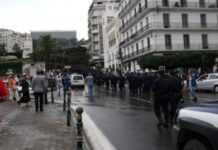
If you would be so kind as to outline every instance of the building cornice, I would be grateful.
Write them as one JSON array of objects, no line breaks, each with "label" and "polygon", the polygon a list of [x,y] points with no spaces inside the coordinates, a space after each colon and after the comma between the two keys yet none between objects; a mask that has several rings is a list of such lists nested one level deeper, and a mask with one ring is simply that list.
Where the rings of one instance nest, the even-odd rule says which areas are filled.
[{"label": "building cornice", "polygon": [[121,26],[120,31],[122,33],[126,32],[128,29],[132,27],[137,23],[144,17],[148,14],[154,12],[160,13],[161,12],[218,12],[218,8],[203,8],[199,9],[191,8],[147,8],[142,11],[142,13],[138,13],[136,17],[132,17],[125,25],[126,26]]},{"label": "building cornice", "polygon": [[149,26],[147,26],[140,30],[129,38],[130,39],[124,40],[124,41],[120,43],[120,48],[123,48],[128,46],[129,45],[130,45],[136,41],[137,41],[143,37],[153,32],[167,32],[165,33],[174,32],[218,32],[218,24],[209,25],[208,27],[204,27],[196,26],[190,27],[192,26],[185,28],[181,26],[179,28],[177,25],[173,27],[172,25],[170,28],[168,28],[160,27],[163,25],[159,23],[155,23],[155,26],[154,24]]}]

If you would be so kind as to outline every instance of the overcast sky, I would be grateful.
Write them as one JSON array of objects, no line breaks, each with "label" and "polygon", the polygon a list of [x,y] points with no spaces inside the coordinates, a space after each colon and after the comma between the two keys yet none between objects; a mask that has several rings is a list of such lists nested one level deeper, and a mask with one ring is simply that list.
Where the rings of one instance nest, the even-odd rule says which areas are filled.
[{"label": "overcast sky", "polygon": [[77,30],[78,39],[85,38],[87,39],[88,25],[87,19],[88,15],[88,9],[92,1],[93,0],[0,0],[0,28],[6,28],[21,32],[29,32],[33,30]]}]

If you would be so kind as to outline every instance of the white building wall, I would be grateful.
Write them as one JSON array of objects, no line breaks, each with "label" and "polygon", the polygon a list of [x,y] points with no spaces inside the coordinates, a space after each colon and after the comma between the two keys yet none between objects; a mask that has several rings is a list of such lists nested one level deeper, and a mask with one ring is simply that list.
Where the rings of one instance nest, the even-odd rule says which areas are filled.
[{"label": "white building wall", "polygon": [[[89,22],[90,24],[89,28],[91,32],[89,35],[90,40],[91,44],[91,48],[92,54],[97,55],[100,57],[102,57],[104,56],[105,42],[106,33],[104,31],[105,26],[109,23],[108,20],[110,17],[115,17],[118,8],[118,4],[116,1],[104,0],[93,0],[93,6],[89,12]],[[98,27],[94,32],[98,33],[97,34],[96,36],[93,36],[92,31],[93,33],[92,25],[91,27],[92,24],[96,24]],[[96,1],[97,2],[102,2],[102,4],[101,5],[97,5]],[[95,19],[92,18],[94,17]]]},{"label": "white building wall", "polygon": [[[104,28],[105,34],[104,57],[104,67],[108,69],[114,67],[115,71],[117,69],[119,64],[119,60],[118,60],[117,56],[119,49],[120,34],[119,33],[119,25],[120,23],[118,19],[114,19],[113,21]],[[112,45],[109,44],[111,40],[115,40],[115,43]]]},{"label": "white building wall", "polygon": [[16,32],[11,30],[5,29],[0,29],[0,44],[5,44],[6,51],[9,53],[13,53],[14,51],[15,50],[13,48],[15,44],[19,44],[18,45],[23,52],[23,53],[24,58],[27,58],[30,53],[32,53],[32,40],[30,35],[28,34],[24,34]]},{"label": "white building wall", "polygon": [[[155,10],[148,13],[141,19],[135,19],[133,26],[128,24],[135,18],[135,7],[138,12],[139,8],[139,1],[142,5],[142,12],[145,10],[144,5],[145,0],[131,0],[132,3],[138,2],[138,4],[130,10],[125,12],[127,14],[121,14],[121,19],[123,23],[124,21],[125,29],[128,25],[128,29],[121,33],[121,42],[125,42],[121,45],[123,56],[125,57],[135,52],[136,52],[136,43],[140,44],[139,45],[139,49],[145,47],[145,51],[150,52],[156,51],[165,50],[165,34],[171,34],[172,43],[172,51],[180,50],[184,48],[184,43],[183,34],[190,34],[190,45],[192,50],[201,50],[202,46],[202,34],[207,34],[208,38],[209,50],[218,50],[218,46],[216,46],[218,43],[218,9],[214,7],[216,6],[216,0],[205,0],[206,8],[199,8],[199,0],[187,0],[188,8],[182,9],[175,9],[175,3],[178,2],[180,6],[180,1],[176,0],[169,0],[170,9],[162,9],[162,0],[148,0],[148,8],[161,8],[157,11]],[[137,30],[140,34],[140,28],[148,26],[149,24],[149,32],[139,39],[135,38],[133,42],[126,42],[127,38],[134,34]],[[167,12],[170,16],[170,28],[163,28],[163,14]],[[188,14],[188,22],[189,26],[186,30],[182,28],[182,14]],[[200,14],[206,14],[206,19],[207,25],[206,29],[201,27],[201,21]],[[125,7],[128,4],[129,0],[121,0],[120,13]],[[132,69],[136,69],[136,61],[134,60],[129,61],[131,62],[125,63],[130,64],[130,70],[133,71]],[[147,45],[147,40],[148,36],[150,39],[150,43],[151,49],[146,49]],[[137,16],[140,15],[137,11]]]},{"label": "white building wall", "polygon": [[31,56],[29,55],[33,53],[33,47],[31,35],[27,34],[26,34],[24,38],[24,41],[23,46],[24,44],[23,51],[23,58],[28,58]]},{"label": "white building wall", "polygon": [[201,38],[202,34],[207,34],[208,36],[208,40],[209,48],[210,46],[212,50],[213,48],[213,47],[217,45],[218,47],[218,34],[213,32],[192,32],[194,33],[186,32],[170,33],[162,32],[164,33],[157,32],[159,33],[154,34],[155,36],[155,40],[153,41],[156,41],[155,48],[153,49],[154,51],[165,50],[165,34],[170,34],[172,37],[172,50],[180,50],[184,48],[184,44],[183,35],[186,34],[190,35],[190,50],[201,50],[202,48],[202,44],[201,46],[202,40]]}]

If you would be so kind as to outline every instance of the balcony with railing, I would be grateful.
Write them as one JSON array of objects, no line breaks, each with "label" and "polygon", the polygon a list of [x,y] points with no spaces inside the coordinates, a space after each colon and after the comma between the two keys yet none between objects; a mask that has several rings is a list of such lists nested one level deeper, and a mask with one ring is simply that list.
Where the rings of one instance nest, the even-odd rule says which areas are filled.
[{"label": "balcony with railing", "polygon": [[141,49],[137,51],[135,51],[122,57],[122,59],[125,63],[127,61],[136,59],[144,55],[150,51],[150,48],[146,47],[146,48]]},{"label": "balcony with railing", "polygon": [[139,1],[140,0],[128,0],[130,1],[126,4],[124,8],[123,7],[119,14],[120,17],[127,13],[135,6],[136,6]]},{"label": "balcony with railing", "polygon": [[189,46],[182,44],[178,43],[180,44],[173,44],[172,47],[167,47],[164,45],[155,45],[154,50],[155,51],[217,51],[218,53],[218,44],[209,44],[203,45],[202,43],[196,44],[198,43],[192,44],[189,45]]},{"label": "balcony with railing", "polygon": [[208,23],[204,25],[202,25],[199,23],[189,23],[184,26],[182,23],[174,22],[172,22],[168,25],[170,26],[164,26],[162,22],[154,22],[148,25],[144,26],[144,28],[141,28],[138,32],[131,36],[130,37],[127,41],[127,39],[122,41],[120,44],[120,47],[122,47],[126,45],[130,44],[135,41],[136,38],[139,38],[145,34],[152,30],[172,31],[184,31],[182,30],[189,31],[213,31],[218,32],[218,23]]},{"label": "balcony with railing", "polygon": [[152,45],[152,47],[150,48],[144,48],[138,51],[136,51],[130,54],[123,56],[122,58],[124,62],[130,61],[136,59],[137,59],[142,56],[152,53],[165,53],[186,52],[201,52],[199,51],[206,52],[218,52],[218,44],[211,44],[205,45],[194,43],[196,44],[190,44],[190,46],[186,46],[183,44],[173,44],[172,47],[168,47],[168,48],[164,45],[161,44],[157,45]]},{"label": "balcony with railing", "polygon": [[218,23],[216,22],[212,22],[203,24],[199,23],[190,22],[186,24],[182,24],[182,21],[181,23],[177,22],[172,22],[168,25],[165,25],[161,22],[154,22],[150,24],[145,28],[148,29],[167,29],[171,30],[173,29],[177,29],[181,30],[182,29],[189,30],[189,29],[193,30],[212,29],[216,29],[217,31],[218,27]]},{"label": "balcony with railing", "polygon": [[[137,15],[130,18],[124,25],[120,27],[120,31],[123,32],[124,32],[136,23],[145,16],[148,12],[153,11],[161,11],[162,9],[165,10],[176,10],[174,11],[183,10],[200,10],[204,11],[209,10],[213,10],[218,11],[218,3],[212,2],[198,3],[200,2],[191,2],[183,3],[183,4],[179,2],[170,2],[166,5],[163,5],[161,1],[156,1],[158,2],[149,2],[148,7],[142,7],[141,11],[136,13],[138,14]],[[129,11],[125,11],[126,13],[131,12]]]}]

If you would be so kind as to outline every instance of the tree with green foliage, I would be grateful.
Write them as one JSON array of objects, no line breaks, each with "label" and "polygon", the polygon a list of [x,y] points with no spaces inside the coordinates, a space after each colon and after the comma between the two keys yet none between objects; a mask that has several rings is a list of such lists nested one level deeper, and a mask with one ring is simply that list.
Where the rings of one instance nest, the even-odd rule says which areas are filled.
[{"label": "tree with green foliage", "polygon": [[22,59],[23,55],[23,51],[17,43],[15,43],[13,47],[14,53],[15,51],[15,57],[16,55],[18,59]]},{"label": "tree with green foliage", "polygon": [[62,45],[61,47],[59,44],[55,39],[52,39],[50,35],[45,35],[47,36],[42,36],[38,42],[37,47],[34,51],[31,57],[32,57],[34,61],[44,61],[46,64],[46,69],[64,69],[62,68],[66,65],[70,65],[70,66],[74,65],[88,67],[89,63],[89,58],[90,58],[86,48],[81,47],[77,46],[79,44],[75,44],[76,46],[77,47],[69,48],[66,49],[60,48],[64,46]]},{"label": "tree with green foliage", "polygon": [[40,37],[40,38],[38,42],[39,44],[35,50],[34,48],[34,51],[32,55],[32,59],[35,61],[43,61],[47,64],[46,65],[47,70],[49,67],[49,63],[51,60],[51,55],[55,50],[56,49],[55,40],[50,37],[52,36],[48,35],[47,35]]},{"label": "tree with green foliage", "polygon": [[52,54],[52,58],[50,63],[53,69],[57,67],[62,68],[66,65],[75,66],[79,66],[88,67],[89,65],[89,61],[90,57],[88,53],[86,48],[82,47],[74,47],[76,48],[65,49],[57,51],[53,53]]}]

